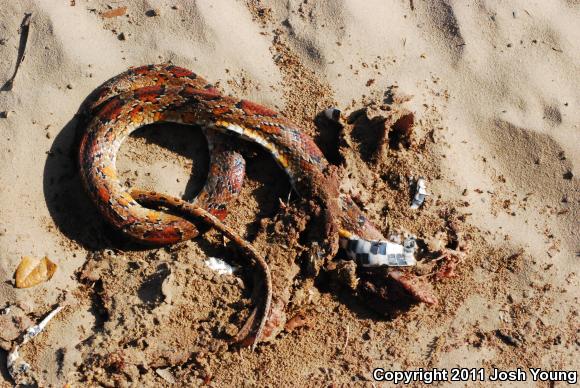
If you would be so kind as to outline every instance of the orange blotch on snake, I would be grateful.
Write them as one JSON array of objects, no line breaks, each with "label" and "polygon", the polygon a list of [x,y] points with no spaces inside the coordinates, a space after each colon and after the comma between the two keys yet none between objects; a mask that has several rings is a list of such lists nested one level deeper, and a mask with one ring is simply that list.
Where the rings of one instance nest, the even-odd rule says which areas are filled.
[{"label": "orange blotch on snake", "polygon": [[142,116],[143,108],[142,106],[137,106],[129,112],[129,116],[131,117],[132,122],[136,123],[138,124],[142,122],[143,118]]},{"label": "orange blotch on snake", "polygon": [[261,123],[260,128],[262,131],[267,133],[276,134],[280,133],[280,127],[274,125],[262,124]]},{"label": "orange blotch on snake", "polygon": [[103,203],[108,203],[110,196],[109,191],[104,187],[99,187],[97,193],[99,197]]},{"label": "orange blotch on snake", "polygon": [[112,179],[116,179],[117,176],[115,170],[109,166],[107,166],[100,169],[100,171],[106,176]]},{"label": "orange blotch on snake", "polygon": [[212,112],[215,116],[219,116],[229,112],[231,111],[229,107],[225,106],[220,106],[222,107],[217,107],[212,110]]},{"label": "orange blotch on snake", "polygon": [[147,218],[152,222],[156,222],[160,219],[160,215],[158,212],[154,211],[149,211],[146,215]]},{"label": "orange blotch on snake", "polygon": [[117,199],[117,201],[121,206],[126,207],[135,200],[133,198],[129,193],[126,192],[123,192]]},{"label": "orange blotch on snake", "polygon": [[165,114],[162,112],[157,111],[154,113],[153,120],[154,121],[161,121],[165,118]]},{"label": "orange blotch on snake", "polygon": [[276,158],[276,159],[280,165],[284,168],[288,168],[289,164],[287,157],[281,154]]},{"label": "orange blotch on snake", "polygon": [[248,115],[257,115],[273,117],[277,116],[277,112],[270,109],[261,105],[257,104],[247,100],[242,100],[236,105],[241,109]]}]

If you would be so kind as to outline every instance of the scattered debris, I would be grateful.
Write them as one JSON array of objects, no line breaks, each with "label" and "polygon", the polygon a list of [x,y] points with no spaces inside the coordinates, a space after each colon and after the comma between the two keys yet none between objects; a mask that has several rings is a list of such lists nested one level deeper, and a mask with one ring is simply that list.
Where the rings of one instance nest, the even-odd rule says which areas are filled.
[{"label": "scattered debris", "polygon": [[425,179],[421,177],[417,180],[415,187],[415,194],[412,201],[411,208],[412,209],[418,209],[423,203],[425,199],[428,194],[426,190],[426,186]]},{"label": "scattered debris", "polygon": [[12,90],[13,84],[19,68],[24,59],[25,55],[25,51],[27,43],[29,33],[30,21],[32,13],[26,13],[20,27],[20,39],[17,57],[15,68],[13,74],[4,84],[1,89],[3,91],[8,91]]},{"label": "scattered debris", "polygon": [[416,265],[416,261],[414,254],[416,247],[416,242],[414,238],[410,237],[405,240],[403,245],[383,240],[377,241],[362,239],[355,236],[347,238],[341,238],[341,246],[346,252],[348,257],[354,260],[363,267],[370,267],[389,266],[393,267],[410,266]]},{"label": "scattered debris", "polygon": [[28,288],[34,286],[51,279],[57,268],[56,264],[46,257],[39,261],[39,260],[26,256],[24,256],[17,268],[15,274],[15,284],[17,288]]},{"label": "scattered debris", "polygon": [[501,340],[508,345],[515,347],[519,347],[522,343],[522,341],[514,336],[510,334],[505,330],[498,329],[495,331],[495,335]]},{"label": "scattered debris", "polygon": [[211,269],[222,275],[226,274],[231,275],[238,270],[238,267],[233,266],[221,259],[213,257],[209,257],[209,258],[203,262]]},{"label": "scattered debris", "polygon": [[156,373],[167,382],[171,384],[175,384],[176,382],[175,378],[171,371],[170,372],[170,368],[159,368],[155,370]]},{"label": "scattered debris", "polygon": [[24,345],[43,331],[45,327],[52,318],[62,310],[63,306],[57,306],[54,310],[47,315],[40,323],[27,329],[18,344],[13,346],[7,357],[7,368],[10,375],[14,382],[18,385],[31,385],[35,384],[35,378],[33,375],[29,364],[21,358],[18,351],[20,347]]},{"label": "scattered debris", "polygon": [[107,11],[101,12],[101,17],[106,18],[111,18],[121,16],[125,14],[127,9],[126,5],[118,8],[111,9]]}]

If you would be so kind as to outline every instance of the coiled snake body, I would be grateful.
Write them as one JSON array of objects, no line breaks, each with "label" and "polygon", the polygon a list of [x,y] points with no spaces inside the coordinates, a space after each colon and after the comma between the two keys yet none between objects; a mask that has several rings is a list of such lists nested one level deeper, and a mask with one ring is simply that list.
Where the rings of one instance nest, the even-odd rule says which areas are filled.
[{"label": "coiled snake body", "polygon": [[[302,196],[316,198],[336,226],[333,238],[356,243],[383,239],[382,235],[367,219],[349,198],[329,189],[325,179],[328,163],[314,141],[295,124],[270,109],[249,101],[221,95],[219,91],[191,71],[171,65],[163,64],[132,68],[108,81],[96,93],[96,98],[85,110],[89,117],[80,145],[80,170],[82,179],[89,195],[108,222],[138,242],[160,245],[171,244],[196,237],[200,233],[191,219],[200,218],[224,233],[257,261],[263,278],[264,298],[235,340],[244,341],[251,337],[254,344],[258,341],[268,316],[271,298],[270,276],[266,263],[250,244],[239,238],[235,232],[221,222],[227,214],[226,204],[239,193],[244,175],[244,162],[240,155],[225,146],[218,132],[229,132],[259,144],[267,150],[288,175],[295,190]],[[118,180],[116,170],[116,155],[123,141],[129,134],[142,126],[157,122],[171,122],[202,126],[210,148],[210,166],[207,181],[197,198],[191,203],[159,193],[126,189]],[[174,215],[158,209],[161,207],[173,210]]]}]

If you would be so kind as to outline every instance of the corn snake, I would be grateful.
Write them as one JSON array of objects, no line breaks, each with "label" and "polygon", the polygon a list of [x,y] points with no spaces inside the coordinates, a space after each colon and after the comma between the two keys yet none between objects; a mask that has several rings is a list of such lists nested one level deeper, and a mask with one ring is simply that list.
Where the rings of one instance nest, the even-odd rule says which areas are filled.
[{"label": "corn snake", "polygon": [[[233,133],[241,138],[258,144],[267,150],[287,174],[294,189],[302,196],[316,199],[333,228],[327,232],[331,237],[329,244],[335,253],[340,234],[342,241],[367,244],[373,240],[384,240],[383,236],[370,222],[349,197],[329,188],[327,175],[329,164],[316,144],[298,126],[275,111],[252,102],[223,95],[205,80],[189,70],[167,64],[135,67],[111,79],[98,89],[92,102],[84,108],[87,118],[79,149],[80,171],[83,183],[89,195],[107,221],[132,239],[147,244],[166,245],[194,238],[201,233],[191,219],[200,219],[223,233],[240,247],[244,253],[254,260],[262,277],[263,298],[234,340],[255,345],[259,340],[268,319],[272,299],[271,280],[267,263],[253,247],[222,222],[227,214],[226,206],[240,191],[244,176],[244,160],[239,154],[228,149],[219,133]],[[205,185],[192,203],[160,193],[126,189],[119,181],[116,170],[116,155],[124,139],[140,127],[157,122],[170,122],[202,126],[210,149],[210,167]],[[160,209],[169,209],[172,214]]]}]

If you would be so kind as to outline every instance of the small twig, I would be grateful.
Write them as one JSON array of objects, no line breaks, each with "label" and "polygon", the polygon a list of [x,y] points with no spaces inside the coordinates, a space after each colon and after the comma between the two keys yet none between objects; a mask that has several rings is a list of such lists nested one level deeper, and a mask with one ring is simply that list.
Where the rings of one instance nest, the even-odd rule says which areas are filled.
[{"label": "small twig", "polygon": [[27,330],[20,345],[23,345],[43,331],[45,327],[51,319],[63,309],[63,306],[57,306],[54,310],[49,313],[40,323],[29,328]]},{"label": "small twig", "polygon": [[343,346],[342,352],[344,353],[348,344],[349,338],[349,325],[347,325],[346,330],[346,335],[345,342]]},{"label": "small twig", "polygon": [[31,379],[30,372],[30,365],[21,358],[18,351],[20,347],[24,345],[43,331],[49,321],[55,317],[63,308],[62,306],[58,306],[42,320],[36,325],[29,327],[21,337],[17,344],[13,346],[7,357],[7,370],[12,379],[19,385],[30,385],[33,383],[28,379]]},{"label": "small twig", "polygon": [[29,29],[30,21],[32,13],[26,13],[20,27],[20,33],[21,33],[16,63],[14,71],[10,79],[2,86],[1,91],[8,91],[12,90],[13,84],[19,68],[24,59],[25,55],[25,51],[27,43],[29,33]]}]

